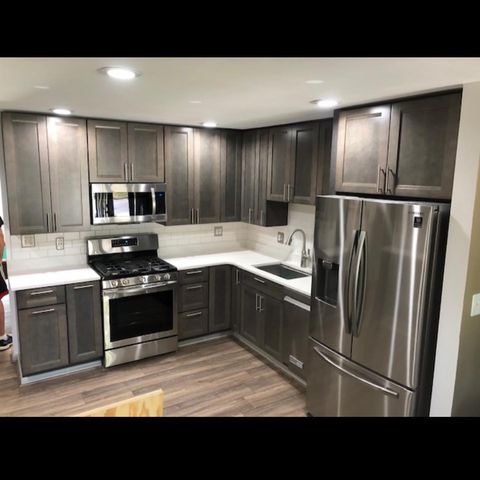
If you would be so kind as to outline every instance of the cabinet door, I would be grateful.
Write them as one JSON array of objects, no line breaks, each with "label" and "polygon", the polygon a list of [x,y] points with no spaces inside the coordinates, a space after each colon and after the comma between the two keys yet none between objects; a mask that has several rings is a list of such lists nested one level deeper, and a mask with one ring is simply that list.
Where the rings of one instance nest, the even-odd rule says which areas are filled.
[{"label": "cabinet door", "polygon": [[51,209],[46,122],[45,116],[13,113],[4,113],[2,116],[6,173],[6,180],[11,234],[18,235],[48,232],[51,224]]},{"label": "cabinet door", "polygon": [[125,182],[129,181],[128,164],[127,137],[127,124],[123,122],[95,120],[88,120],[87,124],[88,128],[88,144],[89,166],[90,182]]},{"label": "cabinet door", "polygon": [[201,129],[195,129],[194,134],[194,207],[196,210],[196,223],[212,223],[220,221],[220,157],[221,137],[219,132],[215,130]]},{"label": "cabinet door", "polygon": [[51,229],[58,232],[75,231],[90,229],[88,166],[86,121],[84,119],[48,117],[47,122],[48,145],[50,172],[51,195],[53,220]]},{"label": "cabinet door", "polygon": [[257,184],[257,193],[255,206],[254,223],[258,225],[266,226],[267,222],[267,182],[268,166],[270,151],[269,147],[270,133],[268,129],[259,129],[257,135],[258,146],[257,150],[258,160],[257,158],[258,166],[258,176],[256,180]]},{"label": "cabinet door", "polygon": [[331,174],[332,124],[332,119],[324,120],[319,123],[319,132],[318,153],[317,170],[316,191],[316,195],[329,194],[334,194],[334,186],[330,183]]},{"label": "cabinet door", "polygon": [[240,334],[248,340],[257,345],[260,345],[260,337],[261,333],[260,322],[260,317],[257,308],[259,300],[259,295],[257,291],[246,286],[242,285],[241,290],[241,309],[240,330]]},{"label": "cabinet door", "polygon": [[232,267],[228,265],[210,267],[209,296],[209,332],[215,332],[229,329],[231,325],[231,274]]},{"label": "cabinet door", "polygon": [[379,194],[384,193],[389,135],[390,105],[377,106],[339,112],[337,119],[337,136],[335,159],[336,157],[336,191],[343,192]]},{"label": "cabinet door", "polygon": [[317,175],[317,171],[319,152],[318,146],[319,132],[319,124],[316,122],[292,126],[294,153],[292,159],[291,166],[292,178],[288,181],[289,185],[287,194],[288,200],[294,203],[307,204],[315,205]]},{"label": "cabinet door", "polygon": [[69,364],[67,325],[66,309],[64,304],[21,310],[18,312],[20,347],[20,354],[22,373],[24,376],[65,367]]},{"label": "cabinet door", "polygon": [[290,183],[290,171],[293,154],[293,132],[291,127],[278,127],[270,129],[270,148],[268,166],[267,193],[267,199],[277,201],[287,201],[287,188]]},{"label": "cabinet door", "polygon": [[461,93],[451,94],[397,103],[392,106],[392,114],[388,158],[387,193],[402,196],[408,196],[441,199],[450,199],[452,190],[461,104]]},{"label": "cabinet door", "polygon": [[193,129],[182,127],[165,127],[165,180],[167,184],[167,225],[179,225],[192,223],[193,195]]},{"label": "cabinet door", "polygon": [[231,290],[231,320],[232,328],[234,332],[239,332],[240,323],[241,303],[241,272],[237,267],[232,267]]},{"label": "cabinet door", "polygon": [[267,295],[261,295],[260,302],[261,324],[263,332],[261,346],[265,351],[276,359],[281,360],[282,352],[282,337],[283,315],[283,306],[281,301]]},{"label": "cabinet door", "polygon": [[71,365],[101,358],[103,354],[102,320],[101,307],[101,295],[99,282],[88,282],[79,284],[67,285],[66,289],[67,295],[68,343],[69,341],[69,357]]},{"label": "cabinet door", "polygon": [[129,178],[131,182],[164,182],[164,131],[163,126],[157,125],[133,123],[128,123],[128,148]]},{"label": "cabinet door", "polygon": [[242,164],[242,222],[254,223],[254,217],[256,202],[258,179],[257,144],[257,130],[251,130],[243,133]]},{"label": "cabinet door", "polygon": [[242,138],[240,132],[223,132],[222,137],[221,166],[221,216],[220,221],[224,222],[237,221],[241,221],[241,177],[242,159],[241,155],[242,151]]}]

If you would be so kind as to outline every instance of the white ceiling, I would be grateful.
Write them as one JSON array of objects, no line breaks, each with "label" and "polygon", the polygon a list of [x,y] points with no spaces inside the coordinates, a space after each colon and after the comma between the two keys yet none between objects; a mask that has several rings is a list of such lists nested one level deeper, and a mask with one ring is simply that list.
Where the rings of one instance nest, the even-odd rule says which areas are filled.
[{"label": "white ceiling", "polygon": [[[23,110],[45,112],[54,107],[67,107],[80,116],[120,119],[150,122],[195,125],[207,120],[216,121],[219,127],[234,128],[249,128],[332,116],[332,110],[322,110],[308,102],[320,98],[336,98],[340,107],[451,87],[480,80],[480,58],[0,58],[0,110]],[[98,67],[119,65],[131,67],[142,72],[141,76],[130,82],[122,82],[97,73]],[[306,84],[313,79],[325,82],[320,84]],[[47,86],[49,89],[39,89],[34,86]]]}]

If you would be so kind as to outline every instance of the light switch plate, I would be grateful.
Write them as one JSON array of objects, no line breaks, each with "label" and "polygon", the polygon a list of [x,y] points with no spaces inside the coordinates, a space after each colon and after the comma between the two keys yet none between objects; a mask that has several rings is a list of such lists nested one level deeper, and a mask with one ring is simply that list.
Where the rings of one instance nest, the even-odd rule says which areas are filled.
[{"label": "light switch plate", "polygon": [[223,236],[223,227],[221,226],[218,226],[214,227],[214,236]]},{"label": "light switch plate", "polygon": [[277,241],[278,243],[282,243],[283,245],[284,241],[284,232],[278,232],[277,235]]},{"label": "light switch plate", "polygon": [[34,235],[22,235],[21,238],[22,247],[35,247],[35,239]]},{"label": "light switch plate", "polygon": [[471,316],[473,317],[474,316],[480,315],[480,293],[477,293],[472,296]]},{"label": "light switch plate", "polygon": [[63,250],[64,248],[64,237],[56,237],[55,241],[56,243],[56,249],[59,250]]}]

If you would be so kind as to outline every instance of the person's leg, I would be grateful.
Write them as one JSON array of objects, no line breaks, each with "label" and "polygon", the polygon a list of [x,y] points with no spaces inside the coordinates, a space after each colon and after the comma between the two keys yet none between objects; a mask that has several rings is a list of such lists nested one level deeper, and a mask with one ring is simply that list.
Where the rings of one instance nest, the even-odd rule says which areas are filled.
[{"label": "person's leg", "polygon": [[0,298],[0,339],[2,339],[4,337],[5,333],[5,315],[3,303]]},{"label": "person's leg", "polygon": [[2,294],[0,298],[0,351],[6,350],[12,346],[12,338],[10,335],[6,335],[5,332],[5,315],[3,303],[1,299],[6,294]]}]

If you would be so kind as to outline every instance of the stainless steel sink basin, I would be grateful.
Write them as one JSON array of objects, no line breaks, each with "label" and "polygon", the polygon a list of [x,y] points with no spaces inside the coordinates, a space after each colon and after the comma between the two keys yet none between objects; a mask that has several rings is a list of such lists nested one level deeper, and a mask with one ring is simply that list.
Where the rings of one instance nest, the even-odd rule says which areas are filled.
[{"label": "stainless steel sink basin", "polygon": [[254,267],[266,272],[267,272],[285,279],[293,279],[310,276],[309,274],[299,271],[285,265],[281,264],[269,264],[271,265],[257,266]]}]

